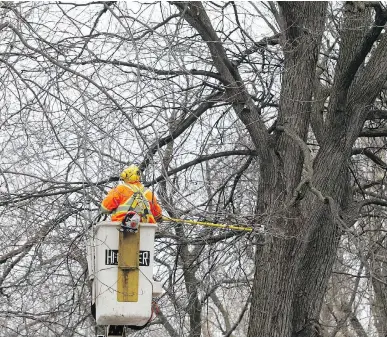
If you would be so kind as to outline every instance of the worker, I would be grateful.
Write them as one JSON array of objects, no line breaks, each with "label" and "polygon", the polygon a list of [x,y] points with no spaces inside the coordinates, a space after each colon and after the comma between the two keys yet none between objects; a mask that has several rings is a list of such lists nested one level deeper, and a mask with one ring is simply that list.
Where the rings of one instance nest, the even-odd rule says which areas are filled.
[{"label": "worker", "polygon": [[[135,165],[130,165],[121,172],[120,177],[123,181],[123,183],[112,189],[103,200],[100,207],[100,213],[105,214],[111,214],[111,220],[121,222],[121,226],[125,226],[125,220],[128,214],[134,212],[140,216],[140,222],[147,223],[154,223],[162,221],[162,210],[154,194],[149,189],[145,189],[141,182],[141,170]],[[124,326],[108,326],[112,333],[113,329],[116,335],[121,335],[123,332]],[[91,308],[91,312],[94,318],[96,317],[96,308],[95,303],[92,303]],[[148,323],[143,326],[126,326],[133,329],[138,330],[143,328],[148,325]]]},{"label": "worker", "polygon": [[123,222],[128,213],[133,213],[133,211],[141,217],[140,222],[151,223],[161,222],[162,218],[162,210],[154,194],[149,189],[145,189],[141,182],[141,170],[135,165],[130,165],[121,172],[120,177],[123,181],[123,183],[112,189],[104,199],[101,204],[100,212],[103,214],[111,214],[111,220]]}]

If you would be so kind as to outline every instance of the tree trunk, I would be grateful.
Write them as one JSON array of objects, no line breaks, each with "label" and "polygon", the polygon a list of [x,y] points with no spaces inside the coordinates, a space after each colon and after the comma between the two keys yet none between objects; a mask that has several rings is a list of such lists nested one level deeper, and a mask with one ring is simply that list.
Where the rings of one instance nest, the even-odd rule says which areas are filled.
[{"label": "tree trunk", "polygon": [[[268,215],[264,224],[273,235],[268,237],[263,248],[257,251],[256,258],[256,270],[254,280],[248,337],[262,336],[275,337],[291,336],[293,332],[293,304],[298,282],[300,264],[303,254],[309,221],[316,221],[305,216],[302,211],[301,204],[295,198],[294,192],[301,180],[304,156],[299,143],[306,138],[310,116],[312,94],[319,46],[324,25],[326,3],[312,3],[300,2],[296,4],[283,2],[280,7],[287,27],[285,43],[283,47],[285,52],[285,68],[282,81],[280,106],[278,124],[290,129],[297,136],[291,137],[284,133],[276,133],[277,141],[274,151],[277,161],[275,166],[270,167],[271,175],[266,175],[265,163],[261,169],[260,204],[259,213]],[[309,196],[309,200],[313,200],[313,196]]]}]

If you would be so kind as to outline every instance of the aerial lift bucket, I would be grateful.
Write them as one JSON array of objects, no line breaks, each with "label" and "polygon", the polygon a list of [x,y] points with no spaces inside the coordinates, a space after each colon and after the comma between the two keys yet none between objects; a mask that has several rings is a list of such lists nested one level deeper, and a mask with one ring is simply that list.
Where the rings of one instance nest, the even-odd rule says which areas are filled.
[{"label": "aerial lift bucket", "polygon": [[88,250],[89,276],[92,281],[92,301],[95,306],[95,317],[97,325],[110,325],[143,326],[148,322],[152,315],[152,298],[160,295],[162,291],[161,284],[153,280],[154,244],[155,232],[157,228],[157,224],[141,223],[136,233],[118,231],[121,223],[117,222],[102,221],[96,224],[93,230],[90,246]]}]

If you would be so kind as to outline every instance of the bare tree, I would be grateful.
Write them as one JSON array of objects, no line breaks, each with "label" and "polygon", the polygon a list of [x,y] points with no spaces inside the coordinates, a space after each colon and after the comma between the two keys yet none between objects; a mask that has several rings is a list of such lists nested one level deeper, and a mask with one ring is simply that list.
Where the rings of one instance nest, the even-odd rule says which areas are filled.
[{"label": "bare tree", "polygon": [[[0,2],[0,131],[0,220],[0,325],[6,336],[62,335],[87,336],[95,326],[89,311],[89,287],[85,257],[85,240],[106,189],[117,183],[119,170],[132,161],[143,167],[145,185],[156,191],[168,216],[251,226],[253,234],[195,227],[169,222],[161,225],[156,244],[157,278],[164,282],[165,293],[159,301],[160,314],[142,334],[178,336],[336,336],[354,333],[362,337],[372,331],[384,334],[385,214],[385,143],[386,129],[385,84],[387,77],[387,38],[383,32],[387,17],[385,5],[379,2],[339,3],[315,2],[246,3],[186,2],[152,3],[96,2],[84,3]],[[366,328],[361,307],[372,309],[373,322]],[[256,230],[264,225],[264,234]]]}]

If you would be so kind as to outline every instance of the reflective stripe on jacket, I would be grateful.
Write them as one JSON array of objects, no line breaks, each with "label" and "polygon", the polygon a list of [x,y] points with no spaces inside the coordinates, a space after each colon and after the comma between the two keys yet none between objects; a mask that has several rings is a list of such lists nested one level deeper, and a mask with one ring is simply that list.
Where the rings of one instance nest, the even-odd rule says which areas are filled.
[{"label": "reflective stripe on jacket", "polygon": [[[101,213],[113,213],[111,217],[111,221],[122,221],[125,216],[130,205],[124,205],[130,198],[133,194],[133,190],[142,190],[145,188],[141,183],[137,182],[132,184],[125,183],[114,188],[110,191],[101,204]],[[162,216],[162,210],[158,203],[156,198],[152,192],[147,188],[143,193],[143,194],[149,203],[151,213],[140,220],[143,222],[154,223]]]}]

